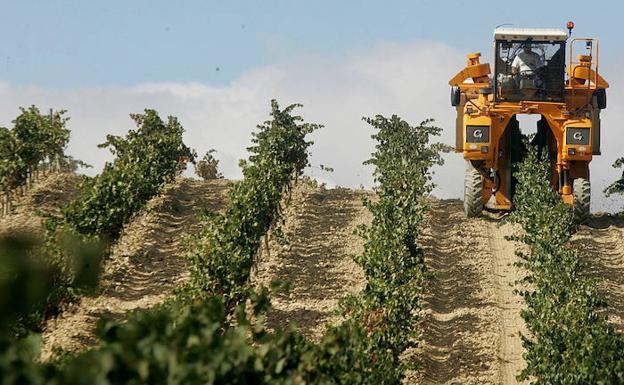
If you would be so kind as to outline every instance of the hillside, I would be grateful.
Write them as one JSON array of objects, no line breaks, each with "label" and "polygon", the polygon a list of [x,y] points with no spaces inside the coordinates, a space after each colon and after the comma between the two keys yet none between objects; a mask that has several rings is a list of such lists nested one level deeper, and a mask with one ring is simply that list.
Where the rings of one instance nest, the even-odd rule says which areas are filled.
[{"label": "hillside", "polygon": [[85,297],[65,311],[60,317],[48,321],[44,329],[42,359],[46,360],[52,356],[54,349],[60,349],[72,351],[92,346],[96,343],[94,333],[97,320],[103,316],[121,320],[128,312],[137,309],[148,308],[165,300],[172,290],[188,277],[187,262],[185,258],[184,239],[196,229],[198,214],[203,210],[217,211],[223,207],[229,182],[224,180],[216,180],[206,182],[180,178],[173,183],[167,186],[158,197],[152,199],[143,211],[126,225],[119,240],[112,248],[110,257],[105,263],[104,272],[98,295]]},{"label": "hillside", "polygon": [[[18,231],[33,231],[37,232],[41,227],[43,215],[58,215],[61,207],[76,196],[81,178],[79,175],[72,173],[52,173],[42,176],[26,194],[22,197],[18,197],[14,203],[13,214],[5,217],[0,217],[0,234]],[[36,215],[37,212],[42,215]]]},{"label": "hillside", "polygon": [[265,252],[254,277],[254,284],[268,286],[272,280],[287,280],[292,286],[289,292],[278,295],[272,301],[273,307],[268,316],[268,323],[273,329],[294,326],[306,336],[317,339],[322,335],[326,324],[340,320],[334,313],[338,306],[339,300],[349,293],[355,293],[362,289],[365,281],[362,270],[353,260],[353,256],[363,251],[363,240],[353,233],[359,225],[368,223],[371,219],[371,215],[361,202],[364,196],[371,196],[370,192],[340,188],[328,190],[313,183],[302,182],[293,190],[292,203],[285,211],[286,221],[283,229],[288,243],[281,245],[276,240],[272,240],[269,245],[270,253]]},{"label": "hillside", "polygon": [[[425,252],[425,262],[432,276],[425,289],[425,309],[422,322],[422,346],[406,358],[418,364],[419,369],[407,378],[408,384],[517,384],[515,377],[524,366],[519,333],[526,330],[519,313],[524,304],[512,285],[523,275],[514,264],[516,245],[504,238],[515,230],[509,225],[500,226],[498,214],[488,214],[478,219],[465,219],[460,200],[434,200],[424,223],[424,233],[421,242]],[[295,327],[310,339],[319,340],[327,324],[341,322],[336,312],[340,298],[363,289],[364,275],[351,257],[363,251],[363,240],[354,233],[357,227],[370,222],[372,217],[361,201],[365,197],[374,197],[373,192],[340,188],[328,189],[309,181],[301,181],[293,191],[291,204],[285,209],[284,242],[271,235],[268,252],[263,246],[260,261],[253,275],[252,285],[267,285],[273,280],[285,280],[291,282],[291,290],[273,297],[273,308],[268,315],[268,327],[274,330]],[[43,335],[44,343],[42,359],[50,359],[55,349],[76,350],[95,345],[94,329],[100,316],[122,319],[132,310],[151,307],[165,300],[174,288],[188,278],[188,266],[184,254],[184,238],[196,230],[198,214],[203,210],[218,211],[224,207],[229,182],[224,180],[205,182],[180,178],[171,184],[125,227],[121,237],[112,249],[98,295],[83,297],[59,317],[48,322]],[[601,291],[610,305],[606,309],[610,322],[624,331],[624,302],[621,295],[624,290],[624,219],[604,215],[595,217],[575,235],[573,244],[580,249],[592,276],[601,279]],[[45,179],[20,201],[15,214],[0,221],[2,232],[19,228],[35,228],[40,225],[39,217],[31,214],[37,210],[52,214],[75,193],[78,176],[61,174]]]}]

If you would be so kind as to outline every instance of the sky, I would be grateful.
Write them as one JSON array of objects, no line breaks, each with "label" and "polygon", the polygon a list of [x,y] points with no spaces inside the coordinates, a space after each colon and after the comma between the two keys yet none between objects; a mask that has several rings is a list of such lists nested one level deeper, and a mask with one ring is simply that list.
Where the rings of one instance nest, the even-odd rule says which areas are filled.
[{"label": "sky", "polygon": [[[624,113],[617,107],[624,104],[623,75],[618,69],[624,58],[619,26],[624,4],[617,1],[596,1],[588,11],[587,1],[524,1],[520,3],[473,1],[251,1],[176,1],[147,0],[68,1],[4,1],[0,15],[0,125],[10,126],[20,106],[36,105],[43,109],[68,109],[72,134],[68,153],[96,166],[86,173],[96,174],[110,157],[106,150],[95,148],[109,134],[123,135],[132,125],[128,115],[152,107],[164,115],[177,115],[186,129],[185,140],[201,154],[214,147],[226,177],[241,177],[236,162],[244,156],[255,125],[267,119],[272,97],[284,105],[304,103],[299,112],[306,120],[326,125],[315,134],[311,168],[306,173],[331,185],[371,187],[371,170],[361,165],[373,150],[370,128],[360,119],[364,116],[395,113],[414,124],[432,117],[445,130],[440,140],[453,144],[455,110],[450,107],[448,80],[464,66],[466,53],[482,51],[485,62],[491,57],[493,28],[502,24],[524,27],[563,28],[569,19],[577,23],[573,35],[600,38],[600,72],[610,83],[608,109],[603,112],[603,155],[592,162],[593,209],[613,211],[624,209],[624,199],[603,197],[599,192],[620,174],[609,166],[618,157],[624,155],[624,136],[620,134]],[[461,197],[464,162],[460,154],[448,154],[445,167],[437,169],[435,195],[444,198]],[[333,174],[320,170],[321,164],[335,168]],[[535,124],[528,118],[526,126]]]}]

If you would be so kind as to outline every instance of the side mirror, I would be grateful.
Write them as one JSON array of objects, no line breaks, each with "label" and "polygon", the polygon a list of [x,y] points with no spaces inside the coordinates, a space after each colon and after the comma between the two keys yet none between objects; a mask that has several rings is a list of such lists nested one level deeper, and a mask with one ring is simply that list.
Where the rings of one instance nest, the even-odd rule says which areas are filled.
[{"label": "side mirror", "polygon": [[461,99],[461,92],[459,88],[460,87],[452,87],[451,90],[451,104],[453,107],[457,107],[460,103]]}]

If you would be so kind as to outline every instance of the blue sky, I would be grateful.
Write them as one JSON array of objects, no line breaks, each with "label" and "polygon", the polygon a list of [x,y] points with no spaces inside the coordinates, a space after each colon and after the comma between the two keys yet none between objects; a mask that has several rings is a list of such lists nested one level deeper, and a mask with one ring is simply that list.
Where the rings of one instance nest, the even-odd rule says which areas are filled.
[{"label": "blue sky", "polygon": [[227,84],[251,69],[285,61],[307,54],[339,56],[345,52],[366,48],[380,42],[408,42],[421,39],[443,42],[462,51],[490,51],[492,30],[497,24],[508,23],[528,27],[563,27],[568,19],[577,23],[576,35],[591,35],[601,38],[603,52],[616,53],[623,47],[619,28],[624,9],[620,1],[523,1],[519,2],[453,1],[281,1],[165,1],[157,0],[59,1],[5,0],[0,17],[0,78],[13,84],[62,88],[101,85],[132,85],[148,82],[172,81],[177,82],[198,81],[216,85]]},{"label": "blue sky", "polygon": [[[495,26],[507,23],[520,27],[564,28],[568,19],[576,22],[575,36],[591,36],[601,39],[601,73],[610,83],[608,108],[603,114],[603,155],[592,162],[593,207],[612,211],[624,209],[624,199],[605,199],[599,192],[622,172],[611,168],[612,162],[623,154],[624,138],[621,134],[624,102],[624,73],[620,69],[624,54],[620,27],[624,6],[618,1],[522,1],[518,2],[452,1],[292,1],[278,0],[250,1],[60,0],[54,1],[4,0],[0,12],[0,126],[10,126],[20,106],[36,105],[43,109],[68,109],[72,134],[68,153],[95,166],[86,173],[96,174],[111,155],[96,146],[109,134],[123,135],[133,125],[128,115],[149,108],[178,117],[186,129],[185,140],[201,154],[211,148],[216,149],[222,171],[227,178],[239,178],[238,159],[245,157],[253,129],[268,116],[270,98],[277,98],[282,104],[303,103],[305,107],[299,112],[308,120],[326,125],[315,134],[310,175],[331,185],[371,187],[371,169],[361,166],[373,150],[372,131],[360,118],[377,114],[397,114],[414,124],[431,117],[444,129],[441,141],[454,144],[455,110],[450,107],[448,80],[465,66],[465,54],[480,51],[487,62],[492,50],[492,33]],[[461,197],[464,161],[459,154],[450,154],[436,175],[437,197]],[[522,129],[535,127],[535,117],[524,120]],[[334,168],[332,175],[320,171],[320,163]]]}]

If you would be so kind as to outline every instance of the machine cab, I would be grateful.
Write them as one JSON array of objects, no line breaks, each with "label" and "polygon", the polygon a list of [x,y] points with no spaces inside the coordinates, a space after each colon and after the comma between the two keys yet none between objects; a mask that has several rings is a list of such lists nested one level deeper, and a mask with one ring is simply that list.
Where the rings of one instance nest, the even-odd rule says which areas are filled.
[{"label": "machine cab", "polygon": [[568,35],[565,31],[554,29],[535,29],[497,28],[494,33],[495,41],[495,61],[493,78],[495,101],[502,102],[537,101],[550,102],[564,102],[565,96],[565,52]]}]

